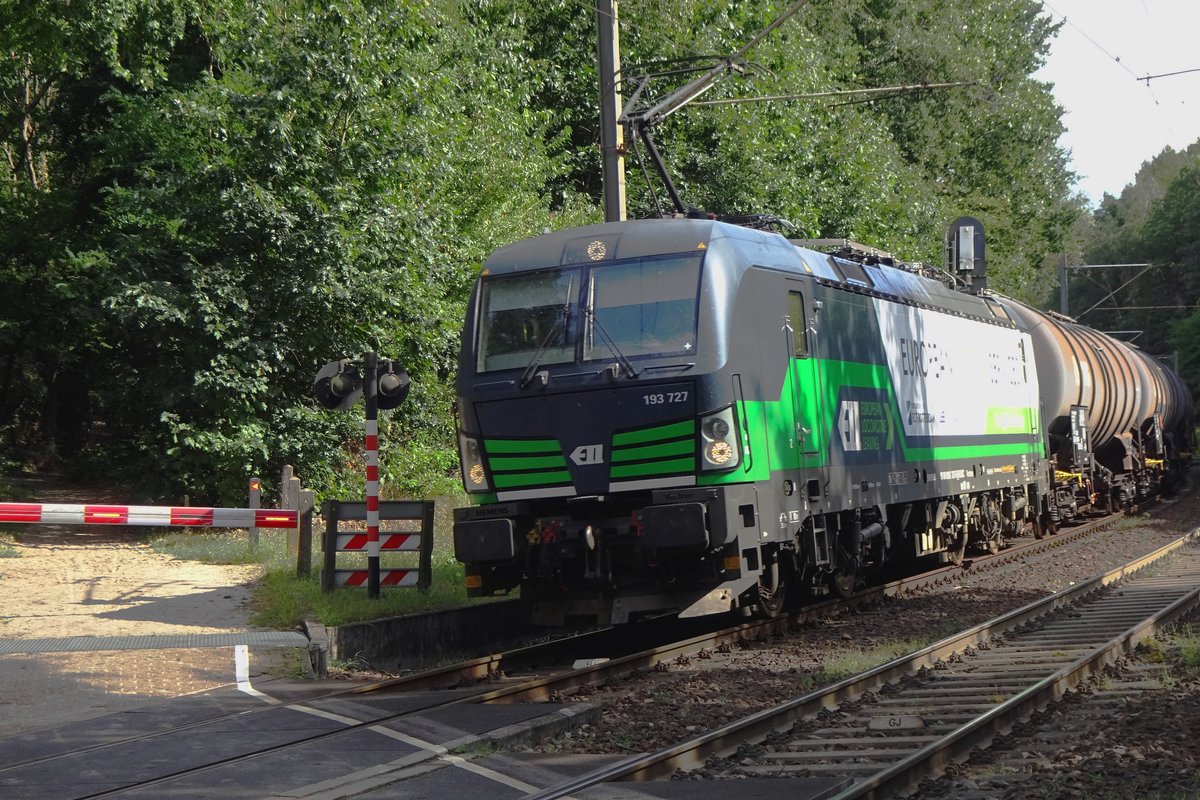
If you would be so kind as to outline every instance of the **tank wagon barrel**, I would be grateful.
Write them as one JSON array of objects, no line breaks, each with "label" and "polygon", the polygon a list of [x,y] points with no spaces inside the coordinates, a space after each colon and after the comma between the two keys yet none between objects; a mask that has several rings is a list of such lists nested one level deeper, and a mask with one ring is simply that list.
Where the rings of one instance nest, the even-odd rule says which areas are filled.
[{"label": "tank wagon barrel", "polygon": [[1146,363],[1130,348],[1111,337],[1077,324],[1058,319],[1013,300],[1005,299],[1001,303],[1032,337],[1048,430],[1054,434],[1067,434],[1071,406],[1086,406],[1088,410],[1087,422],[1094,442],[1104,441],[1133,427],[1150,415],[1158,389],[1149,376]]},{"label": "tank wagon barrel", "polygon": [[1062,468],[1069,469],[1079,465],[1071,463],[1072,408],[1081,410],[1089,440],[1086,447],[1097,454],[1103,466],[1116,473],[1129,469],[1137,438],[1146,438],[1151,457],[1173,457],[1177,451],[1191,450],[1192,397],[1177,375],[1137,348],[1078,323],[1046,313],[1004,297],[1001,302],[1032,338],[1051,452]]}]

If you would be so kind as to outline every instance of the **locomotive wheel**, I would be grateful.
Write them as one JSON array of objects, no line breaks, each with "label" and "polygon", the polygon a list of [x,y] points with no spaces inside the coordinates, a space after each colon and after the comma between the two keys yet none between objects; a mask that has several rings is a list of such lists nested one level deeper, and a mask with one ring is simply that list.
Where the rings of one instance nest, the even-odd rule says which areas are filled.
[{"label": "locomotive wheel", "polygon": [[848,598],[853,594],[858,584],[859,572],[857,559],[850,557],[838,547],[836,559],[837,566],[830,576],[830,586],[834,593],[841,598]]},{"label": "locomotive wheel", "polygon": [[759,588],[759,597],[757,608],[759,616],[766,619],[775,619],[783,615],[786,607],[787,583],[782,580],[773,592],[760,583]]},{"label": "locomotive wheel", "polygon": [[776,562],[759,578],[758,589],[759,598],[756,609],[758,616],[767,619],[775,619],[783,615],[786,607],[787,599],[788,581],[785,569]]},{"label": "locomotive wheel", "polygon": [[947,561],[954,566],[961,566],[964,559],[968,537],[967,533],[964,531],[959,537],[955,544],[951,545],[945,553]]}]

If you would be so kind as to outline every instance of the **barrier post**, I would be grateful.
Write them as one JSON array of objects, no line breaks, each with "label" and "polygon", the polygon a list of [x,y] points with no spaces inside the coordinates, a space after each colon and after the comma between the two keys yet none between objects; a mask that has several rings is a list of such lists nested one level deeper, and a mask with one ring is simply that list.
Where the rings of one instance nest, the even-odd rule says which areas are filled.
[{"label": "barrier post", "polygon": [[[393,565],[380,569],[380,587],[409,588],[428,588],[432,581],[432,523],[434,515],[433,501],[380,501],[377,513],[381,522],[399,521],[420,522],[420,531],[390,529],[380,533],[379,546],[382,552],[411,554],[419,559],[418,565],[410,567]],[[361,525],[368,517],[367,503],[360,501],[342,501],[330,500],[322,507],[326,516],[325,563],[321,584],[324,592],[343,587],[367,587],[369,578],[368,570],[359,565],[338,569],[334,559],[337,552],[357,554],[360,558],[367,553],[369,540]],[[343,530],[342,523],[350,523],[351,529]]]},{"label": "barrier post", "polygon": [[323,503],[322,512],[325,522],[324,547],[324,566],[321,573],[321,587],[323,591],[333,591],[336,566],[337,540],[339,503],[334,500],[328,500]]},{"label": "barrier post", "polygon": [[297,574],[301,577],[307,577],[311,575],[312,563],[312,544],[315,497],[313,490],[303,490],[298,492],[297,504],[300,515],[297,533]]},{"label": "barrier post", "polygon": [[417,588],[423,592],[428,592],[432,582],[432,561],[434,516],[435,506],[433,501],[425,501],[422,508],[421,541],[419,559],[419,574]]},{"label": "barrier post", "polygon": [[[257,477],[251,477],[249,482],[248,499],[248,508],[252,510],[257,510],[261,508],[261,497],[262,489],[261,480]],[[259,531],[257,525],[251,525],[248,530],[249,532],[249,542],[252,547],[257,547],[259,540]]]},{"label": "barrier post", "polygon": [[[300,479],[294,475],[294,468],[290,465],[284,465],[281,471],[280,486],[280,508],[301,510],[300,501]],[[298,528],[297,531],[288,531],[287,540],[288,551],[294,558],[298,558],[300,546]]]}]

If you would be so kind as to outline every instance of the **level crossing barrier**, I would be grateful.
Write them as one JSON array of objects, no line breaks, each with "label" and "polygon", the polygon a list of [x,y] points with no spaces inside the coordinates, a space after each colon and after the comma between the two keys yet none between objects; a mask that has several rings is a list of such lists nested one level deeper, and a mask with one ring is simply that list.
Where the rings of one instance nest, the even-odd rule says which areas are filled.
[{"label": "level crossing barrier", "polygon": [[217,528],[250,528],[296,529],[300,523],[300,511],[293,509],[268,509],[156,506],[95,504],[23,503],[1,502],[0,507],[0,523],[45,524],[72,524],[170,527],[175,526]]}]

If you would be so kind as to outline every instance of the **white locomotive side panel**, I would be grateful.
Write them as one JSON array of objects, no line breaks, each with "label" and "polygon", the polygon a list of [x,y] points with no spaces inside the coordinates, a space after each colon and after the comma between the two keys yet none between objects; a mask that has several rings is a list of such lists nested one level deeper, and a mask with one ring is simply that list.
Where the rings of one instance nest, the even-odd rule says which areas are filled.
[{"label": "white locomotive side panel", "polygon": [[938,312],[876,299],[874,303],[885,349],[891,380],[900,409],[902,426],[907,436],[970,436],[1029,433],[1037,430],[1038,386],[1030,336],[1019,331]]}]

